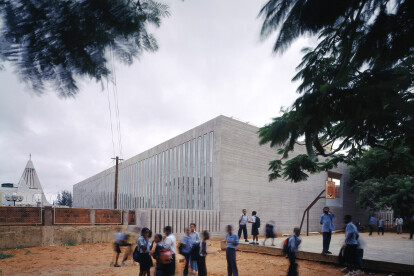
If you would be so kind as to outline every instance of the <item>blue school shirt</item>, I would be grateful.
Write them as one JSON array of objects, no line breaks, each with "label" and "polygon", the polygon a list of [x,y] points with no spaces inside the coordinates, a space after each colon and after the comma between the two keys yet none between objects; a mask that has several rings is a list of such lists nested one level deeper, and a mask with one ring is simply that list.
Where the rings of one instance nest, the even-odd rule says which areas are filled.
[{"label": "blue school shirt", "polygon": [[322,224],[322,232],[328,232],[333,231],[335,230],[333,222],[333,219],[336,217],[332,214],[324,214],[326,213],[322,214],[320,220],[320,224]]},{"label": "blue school shirt", "polygon": [[182,248],[182,253],[186,254],[190,253],[192,246],[191,236],[187,235],[181,240],[182,245],[183,244],[186,245],[186,246]]},{"label": "blue school shirt", "polygon": [[384,222],[381,218],[381,220],[378,220],[378,227],[384,227]]},{"label": "blue school shirt", "polygon": [[371,217],[369,221],[369,225],[377,225],[377,219],[375,217]]},{"label": "blue school shirt", "polygon": [[301,241],[297,235],[295,234],[294,234],[289,238],[288,243],[288,244],[290,252],[297,254],[299,250],[299,246],[301,242]]},{"label": "blue school shirt", "polygon": [[345,243],[349,245],[354,245],[358,244],[357,239],[358,231],[355,225],[351,222],[350,222],[346,225],[345,234]]},{"label": "blue school shirt", "polygon": [[236,245],[235,245],[231,243],[227,243],[227,248],[231,248],[236,249],[238,245],[239,241],[238,235],[234,234],[236,233],[232,233],[230,234],[226,234],[225,239],[226,241],[235,242],[238,244]]}]

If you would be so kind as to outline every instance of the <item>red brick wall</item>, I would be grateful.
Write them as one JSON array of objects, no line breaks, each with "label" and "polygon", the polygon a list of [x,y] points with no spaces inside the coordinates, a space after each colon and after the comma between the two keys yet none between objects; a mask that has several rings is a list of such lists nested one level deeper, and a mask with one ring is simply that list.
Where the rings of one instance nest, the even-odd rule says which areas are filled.
[{"label": "red brick wall", "polygon": [[128,225],[134,225],[136,224],[135,215],[135,211],[130,210],[128,213]]},{"label": "red brick wall", "polygon": [[42,215],[41,217],[42,212],[41,207],[0,207],[0,225],[19,225],[42,224]]},{"label": "red brick wall", "polygon": [[54,208],[55,215],[54,218],[54,224],[91,224],[90,209],[67,208],[66,208]]},{"label": "red brick wall", "polygon": [[102,209],[95,209],[95,224],[122,224],[122,210]]}]

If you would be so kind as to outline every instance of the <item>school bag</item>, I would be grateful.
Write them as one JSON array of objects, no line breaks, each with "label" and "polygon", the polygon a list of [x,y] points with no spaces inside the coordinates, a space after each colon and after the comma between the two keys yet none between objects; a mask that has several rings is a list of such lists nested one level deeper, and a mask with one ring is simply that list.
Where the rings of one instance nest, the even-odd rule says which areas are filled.
[{"label": "school bag", "polygon": [[289,253],[289,238],[288,238],[284,240],[283,245],[283,254],[286,255]]},{"label": "school bag", "polygon": [[200,253],[199,255],[200,251],[200,243],[194,243],[192,247],[190,253],[191,259],[195,261],[199,259]]},{"label": "school bag", "polygon": [[260,218],[256,216],[255,222],[255,226],[258,228],[260,228],[261,224],[260,223]]},{"label": "school bag", "polygon": [[139,253],[138,246],[136,246],[134,251],[133,254],[133,259],[134,261],[139,263],[140,261],[141,254]]},{"label": "school bag", "polygon": [[159,252],[159,259],[160,263],[165,264],[170,264],[172,261],[172,253],[170,249],[161,249]]},{"label": "school bag", "polygon": [[181,242],[178,248],[179,254],[183,255],[184,253],[183,252],[184,246]]}]

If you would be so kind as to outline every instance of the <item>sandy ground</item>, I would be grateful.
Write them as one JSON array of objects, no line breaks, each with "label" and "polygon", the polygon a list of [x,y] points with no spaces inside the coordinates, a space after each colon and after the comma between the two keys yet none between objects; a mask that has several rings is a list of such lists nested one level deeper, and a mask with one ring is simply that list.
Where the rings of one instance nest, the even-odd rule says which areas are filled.
[{"label": "sandy ground", "polygon": [[[125,266],[115,268],[110,266],[113,257],[112,244],[106,243],[104,244],[86,244],[70,246],[37,247],[2,251],[5,253],[13,253],[14,257],[0,260],[0,276],[11,275],[124,275],[138,275],[139,269],[138,265],[132,262],[130,257]],[[264,255],[253,253],[237,252],[237,258],[239,275],[287,275],[288,261],[285,257]],[[208,275],[227,275],[225,252],[220,250],[219,245],[219,240],[211,240],[207,260],[207,265]],[[333,276],[346,274],[340,272],[340,267],[328,264],[298,260],[299,268],[299,275],[320,275]],[[176,275],[182,275],[184,263],[178,263]]]}]

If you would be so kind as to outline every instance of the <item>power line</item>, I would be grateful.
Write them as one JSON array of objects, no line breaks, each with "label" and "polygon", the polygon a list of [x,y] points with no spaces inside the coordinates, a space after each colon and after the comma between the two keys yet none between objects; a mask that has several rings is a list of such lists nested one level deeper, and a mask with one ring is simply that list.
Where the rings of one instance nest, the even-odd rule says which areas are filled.
[{"label": "power line", "polygon": [[122,148],[122,141],[121,128],[120,119],[119,104],[119,100],[117,88],[117,83],[115,66],[113,50],[111,45],[110,52],[111,65],[111,69],[113,76],[113,80],[112,78],[113,87],[112,85],[113,90],[114,102],[116,113],[117,122],[118,140],[120,155],[122,157],[123,157]]},{"label": "power line", "polygon": [[110,118],[111,134],[112,140],[113,152],[114,157],[117,154],[115,154],[114,137],[112,122],[112,114],[110,101],[109,90],[108,77],[107,79],[107,92],[108,100],[109,114]]}]

